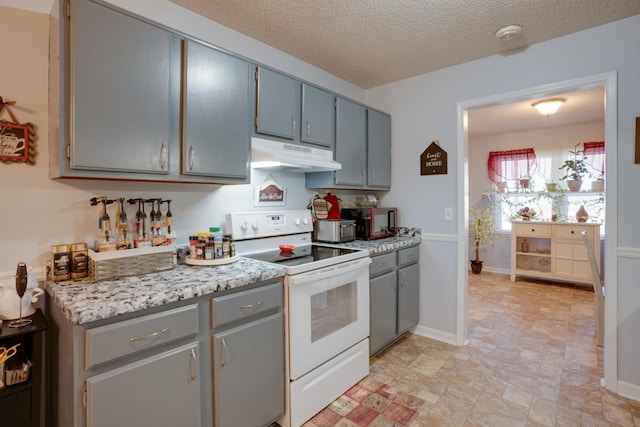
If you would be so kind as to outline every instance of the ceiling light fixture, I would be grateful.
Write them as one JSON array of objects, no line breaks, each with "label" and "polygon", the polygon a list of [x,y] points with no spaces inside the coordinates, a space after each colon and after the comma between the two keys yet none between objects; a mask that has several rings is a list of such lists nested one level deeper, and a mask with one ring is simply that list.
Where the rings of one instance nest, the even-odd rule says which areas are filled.
[{"label": "ceiling light fixture", "polygon": [[504,41],[510,40],[516,38],[521,34],[522,28],[520,25],[509,25],[504,27],[503,27],[496,31],[495,36],[498,39]]},{"label": "ceiling light fixture", "polygon": [[553,114],[557,112],[560,107],[567,100],[564,98],[550,98],[544,99],[530,104],[541,114],[548,117]]}]

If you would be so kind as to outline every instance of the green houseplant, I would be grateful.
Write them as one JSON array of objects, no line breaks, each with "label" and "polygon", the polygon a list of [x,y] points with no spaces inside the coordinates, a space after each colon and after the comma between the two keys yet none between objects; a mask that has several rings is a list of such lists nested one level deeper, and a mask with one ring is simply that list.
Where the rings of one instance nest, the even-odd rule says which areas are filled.
[{"label": "green houseplant", "polygon": [[578,142],[573,149],[568,152],[573,156],[565,161],[559,168],[566,174],[559,179],[566,180],[570,191],[579,191],[582,184],[582,177],[588,173],[586,161],[586,156],[584,155],[584,151],[578,148],[580,144]]},{"label": "green houseplant", "polygon": [[480,274],[482,269],[482,262],[479,258],[479,247],[488,245],[493,241],[495,226],[495,211],[493,205],[488,206],[484,208],[480,208],[475,205],[471,205],[469,213],[469,236],[474,243],[475,253],[475,259],[471,261],[471,266],[473,274]]}]

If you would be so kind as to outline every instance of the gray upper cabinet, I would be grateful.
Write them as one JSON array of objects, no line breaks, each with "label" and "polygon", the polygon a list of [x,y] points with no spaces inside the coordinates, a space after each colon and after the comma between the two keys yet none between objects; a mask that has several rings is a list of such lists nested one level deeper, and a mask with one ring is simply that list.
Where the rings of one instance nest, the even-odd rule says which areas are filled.
[{"label": "gray upper cabinet", "polygon": [[334,95],[324,90],[306,84],[302,84],[302,101],[301,124],[301,141],[305,143],[310,143],[322,146],[321,148],[333,148],[335,137],[335,105],[336,99]]},{"label": "gray upper cabinet", "polygon": [[216,50],[196,42],[184,40],[184,61],[183,111],[183,133],[181,170],[183,174],[237,179],[248,183],[249,177],[250,144],[252,105],[252,67],[248,62]]},{"label": "gray upper cabinet", "polygon": [[366,108],[349,100],[338,98],[336,106],[336,144],[335,157],[338,162],[342,164],[342,169],[335,172],[335,184],[342,185],[350,185],[365,186],[367,140],[366,129]]},{"label": "gray upper cabinet", "polygon": [[342,188],[370,190],[389,190],[391,185],[391,116],[371,109],[351,101],[338,97],[336,101],[336,123],[335,160],[342,164],[342,169],[334,172],[321,172],[307,173],[305,177],[306,188]]},{"label": "gray upper cabinet", "polygon": [[71,130],[70,168],[77,169],[163,174],[169,174],[169,147],[172,137],[172,116],[178,113],[171,92],[172,60],[179,59],[179,44],[174,43],[175,36],[164,30],[89,1],[80,0],[72,2],[71,21]]},{"label": "gray upper cabinet", "polygon": [[263,67],[257,67],[257,108],[255,121],[256,133],[283,138],[299,142],[300,104],[300,82],[292,78]]},{"label": "gray upper cabinet", "polygon": [[368,170],[367,181],[368,187],[374,187],[391,188],[391,117],[387,115],[374,110],[368,109],[367,129],[368,140],[367,161]]}]

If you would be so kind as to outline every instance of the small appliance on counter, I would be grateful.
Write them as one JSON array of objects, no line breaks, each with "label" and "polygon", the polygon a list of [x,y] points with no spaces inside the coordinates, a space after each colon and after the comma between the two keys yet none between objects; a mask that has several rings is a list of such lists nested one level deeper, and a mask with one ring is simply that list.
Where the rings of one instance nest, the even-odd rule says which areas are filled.
[{"label": "small appliance on counter", "polygon": [[395,236],[397,233],[397,208],[342,208],[341,213],[342,219],[355,220],[356,226],[356,239],[369,240]]},{"label": "small appliance on counter", "polygon": [[356,220],[351,220],[338,219],[336,220],[316,220],[314,224],[314,241],[333,243],[341,243],[353,241],[356,237]]}]

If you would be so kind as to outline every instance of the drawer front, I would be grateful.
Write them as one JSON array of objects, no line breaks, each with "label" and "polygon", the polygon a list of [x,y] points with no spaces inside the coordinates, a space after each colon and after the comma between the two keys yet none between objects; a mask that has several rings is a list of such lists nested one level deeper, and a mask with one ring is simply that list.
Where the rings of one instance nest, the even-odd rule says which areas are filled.
[{"label": "drawer front", "polygon": [[374,276],[393,269],[396,267],[396,252],[390,253],[373,257],[370,266],[370,277]]},{"label": "drawer front", "polygon": [[568,225],[558,226],[554,228],[554,233],[555,237],[563,239],[568,239],[583,240],[581,232],[586,230],[588,232],[591,239],[593,242],[594,232],[594,227],[589,225],[574,224]]},{"label": "drawer front", "polygon": [[552,227],[551,225],[532,223],[534,224],[516,224],[516,234],[519,236],[544,237],[552,237]]},{"label": "drawer front", "polygon": [[402,249],[398,250],[398,266],[401,266],[418,262],[419,260],[419,246]]},{"label": "drawer front", "polygon": [[99,327],[87,330],[85,334],[86,342],[85,363],[87,369],[104,362],[141,351],[188,336],[198,334],[198,322],[197,305],[188,306]]},{"label": "drawer front", "polygon": [[283,284],[279,282],[273,284],[212,299],[211,303],[212,313],[212,328],[218,328],[232,322],[247,318],[263,313],[281,309],[283,304]]}]

